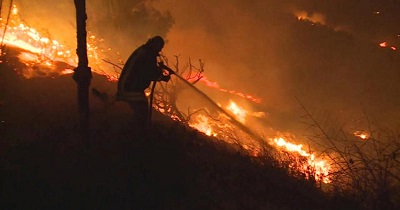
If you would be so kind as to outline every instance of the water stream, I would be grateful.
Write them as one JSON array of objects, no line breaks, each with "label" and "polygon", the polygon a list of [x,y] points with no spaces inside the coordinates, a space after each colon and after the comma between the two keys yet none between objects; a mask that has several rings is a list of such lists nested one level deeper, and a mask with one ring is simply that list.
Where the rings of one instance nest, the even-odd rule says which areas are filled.
[{"label": "water stream", "polygon": [[246,126],[242,123],[235,119],[235,117],[233,116],[219,105],[212,99],[206,94],[202,91],[200,90],[188,81],[179,75],[174,73],[173,75],[177,77],[179,80],[183,82],[189,87],[197,94],[207,101],[209,103],[219,112],[225,115],[233,125],[237,126],[239,129],[248,135],[254,140],[257,141],[261,148],[265,150],[266,151],[271,151],[272,147],[266,143],[266,140],[248,127]]}]

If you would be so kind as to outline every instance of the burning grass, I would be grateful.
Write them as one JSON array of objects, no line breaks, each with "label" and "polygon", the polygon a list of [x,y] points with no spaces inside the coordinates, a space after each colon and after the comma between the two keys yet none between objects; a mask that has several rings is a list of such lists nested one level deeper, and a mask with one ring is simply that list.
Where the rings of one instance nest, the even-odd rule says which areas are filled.
[{"label": "burning grass", "polygon": [[[204,104],[204,99],[193,97],[198,94],[192,92],[186,93],[187,89],[181,81],[173,80],[166,85],[159,85],[155,93],[155,108],[159,111],[174,119],[187,124],[210,136],[218,138],[230,143],[239,145],[247,151],[252,156],[266,155],[266,150],[271,150],[271,146],[279,150],[283,148],[287,152],[297,155],[296,151],[287,150],[288,147],[282,147],[282,139],[278,145],[274,138],[269,139],[265,139],[261,137],[246,126],[246,118],[253,117],[261,117],[266,116],[261,112],[252,112],[242,107],[232,100],[229,103],[226,107],[221,107],[206,96],[202,97],[210,100]],[[9,59],[3,60],[12,65],[23,63],[23,66],[14,66],[15,71],[26,78],[31,78],[39,76],[52,77],[72,73],[72,70],[76,64],[76,56],[74,55],[57,41],[43,35],[34,29],[27,26],[18,18],[18,12],[15,6],[15,10],[12,14],[10,23],[4,36],[4,43],[8,45],[2,52]],[[189,61],[183,68],[179,66],[178,57],[176,57],[176,63],[173,65],[179,75],[184,75],[184,79],[194,84],[200,81],[204,81],[210,85],[210,81],[204,78],[203,74],[204,70],[204,63],[200,59],[197,67]],[[97,46],[98,42],[95,36],[90,35],[88,46],[90,62],[96,66],[95,71],[101,74],[105,74],[109,80],[114,81],[118,76],[118,69],[115,70],[116,76],[108,74],[101,70],[100,59],[99,54],[106,52]],[[319,173],[314,176],[306,176],[309,177],[316,177],[328,183],[328,179],[321,176],[327,176],[327,172],[321,172],[321,168],[326,171],[329,166],[315,165],[321,160],[315,161],[315,154],[307,154],[308,161],[303,163],[308,165],[297,168],[305,173],[305,169],[317,167],[313,170]],[[260,100],[253,96],[235,91],[226,90],[219,87],[214,81],[211,86],[223,92],[227,92],[253,102],[260,103]],[[14,55],[15,51],[10,46],[23,50]],[[182,100],[182,98],[192,98],[190,102]],[[168,59],[164,56],[164,60],[168,65]],[[285,142],[286,146],[294,143]],[[188,110],[186,114],[182,110]],[[112,67],[118,67],[118,64]],[[283,138],[278,136],[276,138]],[[303,154],[306,152],[302,150]]]},{"label": "burning grass", "polygon": [[400,198],[400,161],[399,157],[400,153],[400,134],[392,129],[382,129],[381,127],[371,124],[367,116],[365,119],[369,128],[369,132],[363,131],[358,131],[348,134],[343,127],[333,124],[327,126],[305,108],[306,116],[311,122],[311,128],[313,128],[313,134],[309,138],[313,141],[319,143],[323,149],[323,153],[329,159],[333,167],[330,173],[331,184],[327,186],[330,192],[351,197],[358,201],[366,209],[398,209]]},{"label": "burning grass", "polygon": [[[16,77],[10,69],[5,72],[4,65],[0,63],[2,78],[4,105],[0,107],[1,119],[5,121],[1,126],[1,157],[2,191],[1,198],[5,201],[0,204],[5,209],[15,208],[19,209],[34,208],[46,209],[75,208],[113,208],[128,209],[133,207],[141,209],[272,209],[291,209],[295,208],[312,209],[320,209],[331,203],[330,199],[310,182],[303,179],[293,179],[284,168],[274,167],[278,164],[267,157],[258,157],[250,156],[237,144],[229,144],[206,135],[155,111],[154,131],[146,138],[137,136],[129,123],[129,107],[119,102],[106,111],[95,98],[91,104],[91,130],[89,138],[80,138],[76,129],[77,120],[75,106],[75,85],[70,77],[66,76],[51,78],[35,78],[28,80]],[[93,85],[108,84],[106,79],[94,74]],[[339,206],[332,201],[332,206]]]},{"label": "burning grass", "polygon": [[[363,143],[345,135],[340,138],[332,137],[323,131],[314,120],[314,125],[322,135],[313,136],[314,142],[327,142],[329,147],[317,152],[310,147],[306,150],[299,139],[290,134],[275,132],[264,137],[251,129],[252,119],[265,117],[266,113],[254,111],[243,106],[231,99],[225,106],[215,102],[204,95],[196,93],[197,89],[190,88],[186,84],[202,81],[208,86],[240,97],[259,104],[261,99],[240,92],[221,89],[218,84],[210,81],[203,77],[204,63],[200,60],[197,67],[189,61],[183,68],[179,66],[178,57],[176,57],[175,71],[187,82],[182,82],[175,78],[168,84],[158,85],[155,94],[154,108],[165,115],[170,119],[177,121],[179,126],[187,126],[195,129],[205,134],[204,138],[209,142],[194,142],[192,144],[207,145],[207,150],[215,151],[208,147],[211,142],[225,148],[230,147],[240,154],[246,154],[246,157],[240,157],[238,161],[253,161],[260,164],[254,167],[269,166],[273,167],[281,173],[288,174],[298,180],[306,180],[305,188],[311,189],[309,184],[321,187],[326,187],[339,194],[351,194],[369,207],[384,205],[389,207],[395,207],[399,177],[398,151],[399,145],[397,136],[384,136],[388,139],[383,142],[372,132],[355,131],[353,135],[364,140]],[[4,39],[7,48],[2,49],[3,61],[26,78],[45,77],[54,77],[71,73],[76,63],[76,58],[66,49],[56,41],[45,37],[35,30],[23,24],[17,17],[15,11]],[[216,186],[217,190],[223,187],[219,182],[226,182],[228,178],[216,178],[212,176],[228,176],[234,170],[237,180],[242,183],[241,176],[247,176],[230,168],[227,169],[218,164],[207,162],[209,154],[205,152],[196,153],[191,146],[186,145],[191,143],[184,143],[184,158],[201,157],[201,163],[189,163],[190,167],[207,168],[212,175],[207,174],[205,179],[197,177],[199,184],[203,182]],[[115,138],[120,138],[125,141],[131,133],[125,133],[115,125],[121,115],[116,116],[104,115],[104,118],[97,116],[92,119],[98,120],[92,140],[107,145]],[[32,133],[20,136],[8,133],[7,138],[31,138],[35,141],[39,138],[44,138],[47,142],[51,137],[67,141],[77,137],[69,134],[74,132],[72,127],[63,129],[50,127],[51,133],[44,129],[46,125],[37,118],[24,119],[40,126],[31,126]],[[107,74],[101,70],[99,52],[106,52],[96,46],[96,36],[89,36],[92,44],[88,44],[92,64],[96,64],[98,73],[107,75],[108,81],[115,81],[118,76],[118,69],[114,69],[114,75]],[[170,142],[172,137],[180,139],[184,138],[189,142],[194,140],[184,134],[175,135],[172,128],[166,133],[160,127],[160,135],[156,137],[161,139],[164,134]],[[264,183],[260,179],[269,178],[251,173],[259,182]],[[272,194],[264,189],[257,189],[255,194],[260,193]],[[19,120],[13,124],[7,119],[5,123],[12,126],[18,126]],[[7,99],[0,98],[0,102],[7,104]],[[240,168],[245,167],[239,164],[230,166]],[[220,195],[208,195],[223,199]],[[63,145],[61,151],[69,150]],[[265,168],[256,168],[264,173]],[[367,203],[372,200],[377,200],[377,203]],[[229,189],[238,190],[231,185]],[[368,196],[361,199],[366,192]],[[32,109],[43,109],[44,106]],[[191,129],[188,133],[196,133]],[[72,102],[75,97],[69,97]],[[170,147],[165,144],[160,147]],[[251,169],[245,168],[246,173]],[[73,121],[63,119],[69,123]],[[68,107],[69,111],[75,109]],[[165,56],[164,61],[168,64]],[[152,154],[156,151],[150,150]],[[226,159],[231,160],[232,156]],[[257,184],[252,182],[252,186]]]}]

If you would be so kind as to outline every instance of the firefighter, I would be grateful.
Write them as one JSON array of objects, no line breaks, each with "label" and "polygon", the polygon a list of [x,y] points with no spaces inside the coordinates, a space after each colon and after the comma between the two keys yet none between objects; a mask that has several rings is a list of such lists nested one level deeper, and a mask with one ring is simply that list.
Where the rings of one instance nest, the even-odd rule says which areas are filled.
[{"label": "firefighter", "polygon": [[118,81],[117,100],[128,102],[132,109],[134,117],[133,118],[135,126],[141,131],[148,130],[150,121],[149,116],[149,103],[145,95],[145,91],[149,86],[151,82],[163,81],[168,82],[170,79],[170,74],[164,75],[162,67],[158,65],[157,58],[160,52],[164,46],[164,42],[163,38],[159,36],[152,37],[144,44],[135,50],[130,56],[124,66]]}]

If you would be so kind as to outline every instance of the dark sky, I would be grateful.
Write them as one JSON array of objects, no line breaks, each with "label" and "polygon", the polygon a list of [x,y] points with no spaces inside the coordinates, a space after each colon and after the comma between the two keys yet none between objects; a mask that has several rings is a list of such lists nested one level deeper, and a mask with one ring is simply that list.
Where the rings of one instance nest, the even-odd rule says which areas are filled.
[{"label": "dark sky", "polygon": [[[202,59],[206,62],[205,74],[210,80],[217,81],[221,87],[237,90],[258,96],[262,99],[262,105],[245,102],[256,111],[286,115],[298,114],[298,102],[294,99],[297,97],[310,108],[317,110],[324,110],[347,121],[353,121],[360,118],[362,110],[376,115],[379,121],[398,121],[400,117],[398,112],[400,87],[399,58],[399,51],[390,49],[390,47],[400,48],[400,2],[393,0],[382,1],[372,0],[342,0],[320,1],[292,0],[269,0],[251,1],[245,0],[193,1],[189,0],[105,1],[88,0],[89,27],[122,53],[122,58],[126,59],[130,52],[149,37],[158,34],[162,35],[168,40],[163,53],[169,56],[180,55],[183,61],[189,57],[193,60]],[[75,35],[74,26],[75,22],[73,1],[65,0],[54,1],[48,0],[17,0],[21,5],[22,17],[31,25],[47,30],[56,38],[74,47]],[[209,92],[220,100],[226,100],[232,96]],[[382,49],[378,44],[387,41],[388,47]]]},{"label": "dark sky", "polygon": [[[386,114],[398,120],[398,113],[393,114],[398,107],[399,87],[399,55],[397,51],[379,47],[379,43],[387,41],[389,46],[400,47],[400,29],[399,20],[400,2],[392,1],[289,1],[271,0],[267,1],[223,0],[217,3],[209,1],[171,1],[159,1],[157,8],[170,10],[176,22],[168,34],[169,44],[166,50],[172,54],[180,53],[194,57],[206,59],[206,74],[223,86],[253,93],[261,97],[266,110],[276,110],[284,112],[296,108],[296,97],[317,110],[326,110],[333,115],[341,115],[346,120],[353,119],[352,115],[360,116],[363,108],[368,112]],[[299,15],[310,21],[298,21]]]}]

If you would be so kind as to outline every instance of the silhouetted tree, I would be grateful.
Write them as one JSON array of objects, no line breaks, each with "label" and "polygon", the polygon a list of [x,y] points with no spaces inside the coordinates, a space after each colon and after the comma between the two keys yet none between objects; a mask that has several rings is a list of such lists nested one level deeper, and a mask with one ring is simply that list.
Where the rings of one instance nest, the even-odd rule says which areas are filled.
[{"label": "silhouetted tree", "polygon": [[86,133],[88,132],[89,120],[89,88],[91,80],[91,69],[88,65],[87,46],[87,41],[86,22],[87,18],[86,11],[86,0],[74,0],[76,11],[77,40],[77,53],[79,61],[78,62],[78,66],[75,70],[73,75],[73,79],[77,82],[78,90],[77,98],[78,100],[78,110],[80,117],[80,128],[81,132]]}]

